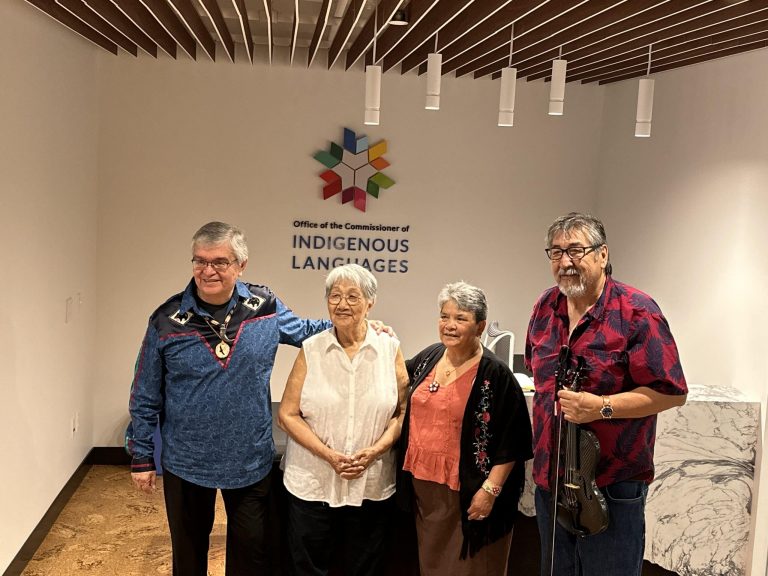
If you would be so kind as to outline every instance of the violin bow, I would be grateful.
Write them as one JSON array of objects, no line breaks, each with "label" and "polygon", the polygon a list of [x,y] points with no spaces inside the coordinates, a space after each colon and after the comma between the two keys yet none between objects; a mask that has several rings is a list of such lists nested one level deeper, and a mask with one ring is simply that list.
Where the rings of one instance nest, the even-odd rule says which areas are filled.
[{"label": "violin bow", "polygon": [[550,475],[553,488],[551,495],[550,509],[551,517],[551,535],[549,552],[550,576],[554,576],[554,563],[555,555],[554,551],[556,527],[557,523],[557,507],[559,484],[560,455],[561,449],[563,416],[561,410],[558,410],[558,400],[557,393],[562,387],[562,381],[566,377],[571,356],[571,350],[567,345],[563,345],[560,350],[558,357],[558,368],[556,374],[556,384],[554,392],[553,405],[553,411],[555,415],[556,444],[555,449],[555,459],[554,472],[550,471]]}]

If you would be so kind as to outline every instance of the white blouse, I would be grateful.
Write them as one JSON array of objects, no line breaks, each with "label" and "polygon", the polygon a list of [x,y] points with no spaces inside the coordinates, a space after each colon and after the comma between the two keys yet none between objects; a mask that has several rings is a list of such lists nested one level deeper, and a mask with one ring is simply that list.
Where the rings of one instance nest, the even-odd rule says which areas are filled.
[{"label": "white blouse", "polygon": [[[307,371],[301,394],[300,409],[306,422],[323,443],[340,453],[351,455],[374,444],[386,429],[397,407],[398,399],[395,365],[399,341],[384,333],[377,335],[369,326],[364,343],[351,360],[339,343],[332,328],[303,341]],[[289,437],[283,462],[285,488],[293,495],[303,500],[324,502],[333,507],[350,505],[359,506],[363,500],[384,500],[395,492],[395,457],[392,449],[372,463],[360,477],[353,480],[343,480],[326,461],[312,453]]]}]

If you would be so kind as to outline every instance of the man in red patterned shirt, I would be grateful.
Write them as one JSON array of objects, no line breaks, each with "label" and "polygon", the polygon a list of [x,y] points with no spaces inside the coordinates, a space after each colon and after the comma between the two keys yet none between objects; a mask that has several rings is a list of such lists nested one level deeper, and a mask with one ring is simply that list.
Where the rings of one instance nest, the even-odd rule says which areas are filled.
[{"label": "man in red patterned shirt", "polygon": [[[657,413],[684,404],[688,390],[673,337],[658,305],[647,295],[612,278],[604,226],[596,217],[573,212],[556,220],[548,229],[546,252],[556,284],[541,295],[534,307],[526,338],[525,363],[532,372],[536,391],[533,404],[534,455],[533,475],[536,486],[537,519],[542,543],[542,576],[637,576],[641,575],[645,532],[644,508],[647,489],[654,475],[653,455]],[[556,375],[563,346],[567,346],[571,359],[583,358],[586,372],[579,392],[563,389],[557,392],[558,405],[564,419],[594,433],[601,445],[595,473],[595,481],[608,506],[608,528],[598,534],[576,535],[551,519],[556,437]],[[561,477],[558,493],[563,494]],[[554,556],[549,553],[554,540]],[[559,478],[563,472],[561,456]]]}]

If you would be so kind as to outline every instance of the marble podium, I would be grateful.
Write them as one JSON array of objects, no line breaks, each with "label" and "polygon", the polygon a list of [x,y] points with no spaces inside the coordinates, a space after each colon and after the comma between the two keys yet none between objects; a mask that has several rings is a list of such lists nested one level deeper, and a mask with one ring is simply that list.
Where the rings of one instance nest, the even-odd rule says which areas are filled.
[{"label": "marble podium", "polygon": [[[686,405],[659,414],[655,454],[656,477],[649,490],[646,512],[646,538],[645,559],[682,576],[742,576],[747,574],[748,548],[753,500],[755,461],[760,429],[760,403],[749,399],[732,388],[691,385]],[[536,515],[530,468],[519,510],[529,516]]]}]

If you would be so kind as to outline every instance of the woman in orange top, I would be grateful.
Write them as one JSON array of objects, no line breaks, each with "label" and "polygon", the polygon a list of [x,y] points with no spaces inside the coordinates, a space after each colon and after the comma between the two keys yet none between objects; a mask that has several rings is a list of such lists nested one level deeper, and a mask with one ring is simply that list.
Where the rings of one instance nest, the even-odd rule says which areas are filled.
[{"label": "woman in orange top", "polygon": [[509,368],[479,342],[488,317],[486,299],[482,290],[462,281],[444,286],[438,298],[440,313],[438,325],[440,343],[430,346],[407,362],[411,385],[401,438],[401,484],[398,488],[399,501],[414,507],[419,550],[421,576],[505,575],[514,519],[524,480],[524,463],[532,457],[530,420],[523,393]]}]

